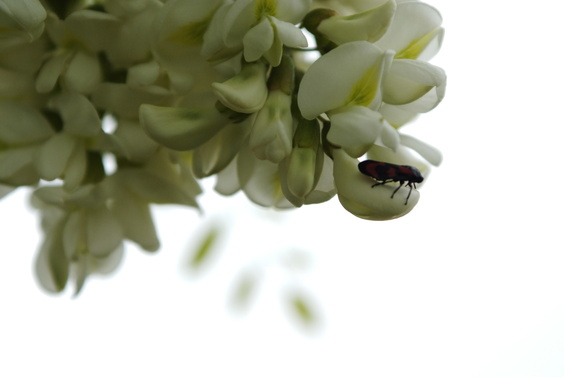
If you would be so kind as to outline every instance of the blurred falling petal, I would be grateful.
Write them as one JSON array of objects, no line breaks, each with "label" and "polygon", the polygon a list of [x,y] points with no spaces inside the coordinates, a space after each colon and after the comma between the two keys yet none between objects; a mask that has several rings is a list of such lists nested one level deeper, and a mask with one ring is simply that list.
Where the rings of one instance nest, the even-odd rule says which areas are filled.
[{"label": "blurred falling petal", "polygon": [[313,257],[312,253],[299,249],[293,249],[287,251],[282,254],[281,259],[281,263],[287,268],[291,270],[301,271],[305,271],[311,268],[313,263]]},{"label": "blurred falling petal", "polygon": [[314,311],[312,302],[306,295],[301,292],[293,292],[287,296],[287,304],[289,305],[290,309],[299,322],[309,328],[314,326],[318,324],[319,322],[318,318]]},{"label": "blurred falling petal", "polygon": [[234,289],[231,298],[231,306],[236,309],[245,309],[249,307],[250,301],[256,290],[258,285],[258,274],[255,272],[246,271],[241,274],[238,278],[234,285]]},{"label": "blurred falling petal", "polygon": [[202,264],[205,260],[209,258],[212,253],[217,242],[218,237],[221,232],[218,225],[212,225],[203,239],[196,249],[189,261],[189,268],[193,270],[200,268]]}]

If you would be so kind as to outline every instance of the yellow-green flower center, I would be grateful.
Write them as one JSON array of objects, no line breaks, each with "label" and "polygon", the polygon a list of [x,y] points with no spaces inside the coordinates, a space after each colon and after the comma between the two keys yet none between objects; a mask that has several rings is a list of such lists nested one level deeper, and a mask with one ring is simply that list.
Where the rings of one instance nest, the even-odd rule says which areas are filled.
[{"label": "yellow-green flower center", "polygon": [[257,21],[261,20],[265,16],[270,16],[275,17],[277,9],[277,4],[276,0],[256,0],[255,5],[255,9],[254,14]]}]

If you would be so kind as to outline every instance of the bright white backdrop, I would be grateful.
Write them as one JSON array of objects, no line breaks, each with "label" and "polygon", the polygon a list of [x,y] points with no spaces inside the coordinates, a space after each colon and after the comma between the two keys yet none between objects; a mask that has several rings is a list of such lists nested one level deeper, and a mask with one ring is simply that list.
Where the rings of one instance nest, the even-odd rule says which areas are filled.
[{"label": "bright white backdrop", "polygon": [[[36,218],[25,203],[28,194],[20,190],[0,203],[0,225],[3,249],[0,253],[0,375],[95,376],[189,376],[283,376],[336,375],[397,377],[418,376],[447,377],[560,377],[564,375],[564,252],[562,241],[564,176],[562,172],[563,109],[562,28],[556,0],[535,4],[524,0],[474,1],[430,0],[442,12],[447,32],[443,49],[433,62],[446,69],[449,81],[445,102],[405,130],[444,151],[444,161],[421,190],[421,201],[410,215],[388,223],[365,222],[351,216],[335,202],[283,213],[256,208],[241,198],[224,198],[208,193],[201,202],[208,215],[202,221],[194,211],[167,206],[155,212],[163,247],[155,256],[128,247],[124,265],[111,278],[91,279],[80,296],[73,300],[71,290],[56,298],[41,292],[33,279],[32,264],[39,238]],[[220,250],[201,272],[191,274],[185,267],[188,248],[198,240],[197,234],[213,221],[220,221],[226,231]],[[228,310],[229,296],[240,273],[257,264],[267,267],[248,312]],[[292,317],[283,299],[296,290],[310,297],[321,323],[313,328],[304,328]],[[283,257],[289,251],[306,258],[304,271]]]}]

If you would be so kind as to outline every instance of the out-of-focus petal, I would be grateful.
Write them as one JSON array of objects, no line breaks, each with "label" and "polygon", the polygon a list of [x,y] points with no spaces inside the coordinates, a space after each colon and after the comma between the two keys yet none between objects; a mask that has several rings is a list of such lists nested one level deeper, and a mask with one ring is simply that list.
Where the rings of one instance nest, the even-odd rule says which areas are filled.
[{"label": "out-of-focus petal", "polygon": [[21,43],[28,43],[37,39],[43,32],[44,28],[44,24],[47,14],[40,1],[36,0],[3,0],[0,4],[0,50]]},{"label": "out-of-focus petal", "polygon": [[59,111],[62,118],[65,132],[76,136],[87,137],[95,136],[101,133],[101,122],[98,113],[90,101],[84,96],[75,92],[65,92],[54,97],[50,103],[51,106]]},{"label": "out-of-focus petal", "polygon": [[249,30],[245,35],[243,39],[244,52],[245,61],[250,62],[258,60],[272,45],[274,38],[274,32],[268,18],[263,18],[260,22]]},{"label": "out-of-focus petal", "polygon": [[9,101],[0,101],[0,114],[2,114],[0,118],[0,142],[10,145],[21,145],[33,143],[47,139],[55,133],[48,122],[37,109],[27,105]]},{"label": "out-of-focus petal", "polygon": [[141,106],[139,114],[142,126],[152,139],[172,149],[181,150],[189,150],[194,149],[213,137],[218,131],[228,124],[227,120],[219,113],[215,109],[205,110],[199,110],[184,108],[178,108],[160,107],[146,104]]},{"label": "out-of-focus petal", "polygon": [[112,214],[107,208],[101,207],[102,208],[89,209],[87,212],[86,223],[86,238],[88,251],[98,257],[105,257],[114,250],[121,244],[123,237],[120,225]]},{"label": "out-of-focus petal", "polygon": [[37,153],[34,159],[34,165],[41,178],[50,181],[60,177],[66,168],[73,150],[74,150],[76,143],[79,142],[76,138],[66,133],[58,133],[45,142],[37,151]]}]

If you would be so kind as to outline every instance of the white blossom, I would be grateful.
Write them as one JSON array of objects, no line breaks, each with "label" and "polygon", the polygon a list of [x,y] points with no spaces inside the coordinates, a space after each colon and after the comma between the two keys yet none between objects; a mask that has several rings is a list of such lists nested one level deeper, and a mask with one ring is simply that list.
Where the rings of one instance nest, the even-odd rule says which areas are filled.
[{"label": "white blossom", "polygon": [[[22,186],[33,187],[32,203],[41,215],[44,238],[35,261],[38,281],[48,292],[61,292],[72,282],[78,294],[91,274],[112,272],[122,260],[124,241],[132,241],[145,251],[158,251],[160,244],[150,207],[160,204],[176,204],[199,210],[200,178],[215,177],[215,190],[225,196],[241,192],[256,205],[286,210],[331,200],[336,194],[344,209],[365,220],[389,220],[408,214],[422,197],[416,187],[401,187],[392,178],[375,186],[374,179],[359,172],[358,163],[366,159],[418,168],[427,183],[431,167],[440,165],[442,157],[436,148],[404,132],[402,126],[439,105],[445,95],[446,73],[429,61],[440,49],[444,31],[438,10],[420,1],[408,0],[120,0],[73,3],[73,7],[51,7],[49,1],[2,0],[0,8],[0,197]],[[313,37],[309,46],[306,29]]]}]

